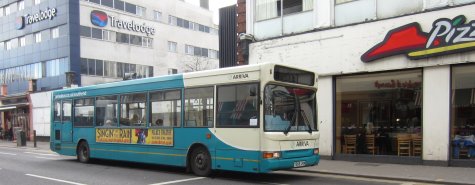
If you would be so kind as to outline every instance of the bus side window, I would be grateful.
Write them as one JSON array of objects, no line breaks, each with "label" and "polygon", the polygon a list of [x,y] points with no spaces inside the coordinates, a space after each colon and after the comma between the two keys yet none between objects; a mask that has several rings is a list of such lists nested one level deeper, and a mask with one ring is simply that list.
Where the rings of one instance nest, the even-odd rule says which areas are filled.
[{"label": "bus side window", "polygon": [[166,91],[150,92],[150,119],[152,127],[169,127],[176,126],[174,127],[180,126],[181,118],[181,90],[172,90],[170,91]]},{"label": "bus side window", "polygon": [[74,126],[76,127],[93,126],[94,110],[94,99],[92,98],[88,98],[86,99],[80,99],[74,100]]},{"label": "bus side window", "polygon": [[228,85],[218,86],[217,91],[218,102],[217,115],[217,127],[254,127],[258,126],[258,91],[257,93],[258,86],[257,82],[252,84],[246,84]]},{"label": "bus side window", "polygon": [[72,101],[70,100],[63,100],[62,105],[62,119],[63,123],[65,121],[71,121],[72,105]]},{"label": "bus side window", "polygon": [[201,88],[193,88],[185,89],[185,126],[190,127],[212,127],[214,119],[213,115],[214,113],[214,87],[203,87]]},{"label": "bus side window", "polygon": [[110,127],[117,126],[118,101],[118,97],[114,95],[115,96],[107,96],[97,97],[96,100],[95,116],[96,120],[96,126],[103,127],[101,126]]},{"label": "bus side window", "polygon": [[57,122],[61,121],[61,101],[55,101],[54,104],[54,118],[53,120]]}]

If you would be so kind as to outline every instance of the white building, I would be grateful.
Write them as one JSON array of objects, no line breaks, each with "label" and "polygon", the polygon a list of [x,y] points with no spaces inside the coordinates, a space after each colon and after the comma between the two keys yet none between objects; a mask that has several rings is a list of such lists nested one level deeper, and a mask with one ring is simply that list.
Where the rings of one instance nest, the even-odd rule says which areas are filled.
[{"label": "white building", "polygon": [[[475,54],[473,45],[475,40],[475,27],[472,23],[475,19],[473,0],[302,0],[247,0],[246,5],[246,26],[247,34],[253,35],[256,40],[250,46],[249,63],[275,62],[302,67],[319,73],[318,109],[319,129],[321,133],[320,144],[321,155],[332,159],[420,164],[453,165],[475,166],[473,142],[475,130]],[[344,138],[357,135],[356,146]],[[403,141],[407,137],[407,146]]]}]

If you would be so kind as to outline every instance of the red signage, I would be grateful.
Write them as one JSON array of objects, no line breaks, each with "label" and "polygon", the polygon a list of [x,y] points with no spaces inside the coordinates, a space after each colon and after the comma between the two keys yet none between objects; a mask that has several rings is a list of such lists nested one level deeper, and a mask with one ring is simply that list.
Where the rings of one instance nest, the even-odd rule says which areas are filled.
[{"label": "red signage", "polygon": [[366,52],[361,57],[362,62],[368,62],[387,57],[402,54],[406,54],[409,59],[419,59],[449,54],[462,52],[475,49],[475,21],[472,21],[466,24],[466,16],[460,15],[452,19],[442,18],[433,22],[433,26],[430,32],[428,33],[421,31],[419,23],[415,22],[396,28],[388,32],[384,40]]}]

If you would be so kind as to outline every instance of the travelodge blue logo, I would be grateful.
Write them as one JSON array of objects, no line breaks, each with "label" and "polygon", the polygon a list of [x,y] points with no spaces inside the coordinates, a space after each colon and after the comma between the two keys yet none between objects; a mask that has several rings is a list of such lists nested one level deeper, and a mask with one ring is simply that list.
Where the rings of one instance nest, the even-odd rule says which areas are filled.
[{"label": "travelodge blue logo", "polygon": [[25,26],[25,24],[24,17],[22,16],[19,17],[18,16],[15,22],[15,28],[18,30],[20,30],[24,28]]},{"label": "travelodge blue logo", "polygon": [[91,18],[91,22],[93,25],[101,27],[105,27],[106,26],[108,21],[108,17],[106,13],[101,11],[95,10],[94,9],[91,13],[90,18]]}]

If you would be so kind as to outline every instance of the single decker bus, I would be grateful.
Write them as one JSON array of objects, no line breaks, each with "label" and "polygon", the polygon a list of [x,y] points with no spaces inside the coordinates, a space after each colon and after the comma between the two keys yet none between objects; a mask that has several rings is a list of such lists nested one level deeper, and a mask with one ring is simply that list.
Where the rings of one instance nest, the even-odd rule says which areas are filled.
[{"label": "single decker bus", "polygon": [[319,133],[317,129],[316,74],[309,71],[272,63],[251,65],[125,81],[53,91],[52,97],[50,149],[62,155],[77,156],[78,161],[86,163],[95,158],[100,159],[137,162],[184,167],[199,176],[207,176],[214,170],[224,170],[255,173],[264,173],[277,170],[316,165],[319,161]]}]

